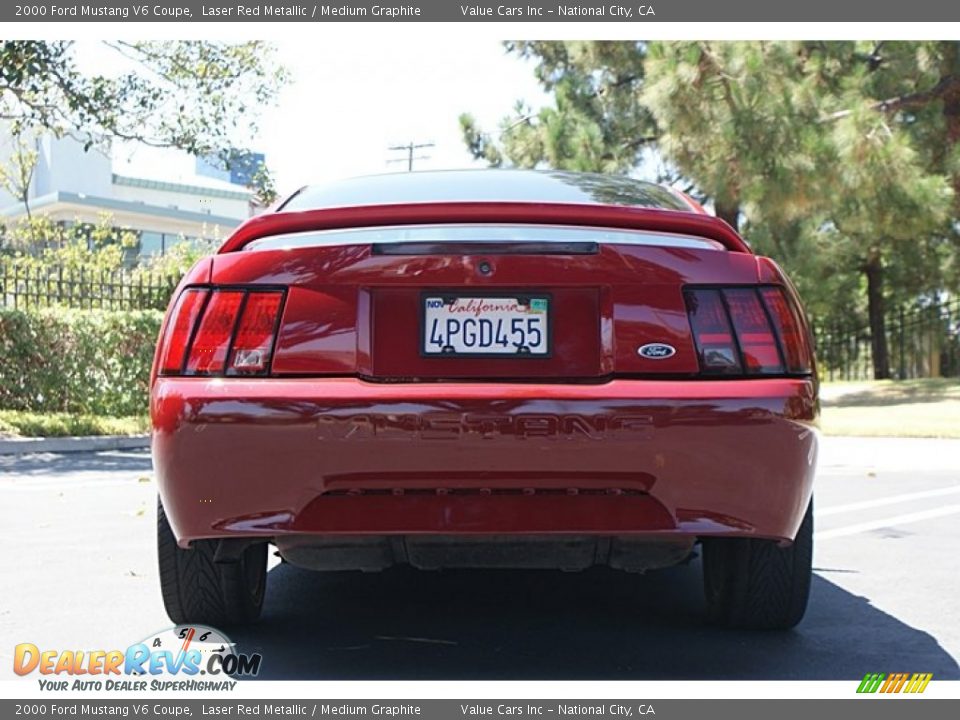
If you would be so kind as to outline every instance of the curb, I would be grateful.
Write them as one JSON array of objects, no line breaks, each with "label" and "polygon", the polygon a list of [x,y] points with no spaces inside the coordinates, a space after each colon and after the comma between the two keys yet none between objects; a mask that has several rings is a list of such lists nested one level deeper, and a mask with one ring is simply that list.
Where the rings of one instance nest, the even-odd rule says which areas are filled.
[{"label": "curb", "polygon": [[31,438],[0,439],[0,455],[7,455],[41,453],[65,453],[136,449],[150,448],[150,435],[113,435],[107,436]]}]

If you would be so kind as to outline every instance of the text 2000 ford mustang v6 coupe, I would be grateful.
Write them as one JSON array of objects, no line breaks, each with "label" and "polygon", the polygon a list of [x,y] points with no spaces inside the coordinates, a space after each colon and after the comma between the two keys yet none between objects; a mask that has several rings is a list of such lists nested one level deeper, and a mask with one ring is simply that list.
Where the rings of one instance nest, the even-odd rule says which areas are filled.
[{"label": "text 2000 ford mustang v6 coupe", "polygon": [[701,542],[708,612],[715,621],[734,627],[788,628],[800,621],[806,606],[811,574],[811,500],[817,448],[818,395],[808,328],[794,289],[774,261],[753,254],[736,232],[678,192],[625,178],[521,171],[461,171],[362,178],[298,191],[275,211],[250,220],[183,278],[164,322],[151,381],[154,456],[161,498],[158,524],[162,593],[172,620],[229,625],[256,619],[263,603],[268,542],[289,564],[319,570],[380,570],[401,562],[420,568],[585,568],[599,564],[634,572],[682,563]]}]

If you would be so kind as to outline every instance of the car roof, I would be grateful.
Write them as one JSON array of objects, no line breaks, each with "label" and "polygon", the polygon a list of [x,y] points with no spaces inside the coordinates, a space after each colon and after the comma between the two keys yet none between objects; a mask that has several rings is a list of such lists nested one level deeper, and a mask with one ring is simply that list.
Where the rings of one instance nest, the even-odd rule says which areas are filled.
[{"label": "car roof", "polygon": [[617,205],[690,212],[694,209],[678,194],[665,187],[620,175],[507,169],[424,171],[366,176],[304,187],[279,206],[279,211],[295,211],[373,205],[461,202],[507,202]]}]

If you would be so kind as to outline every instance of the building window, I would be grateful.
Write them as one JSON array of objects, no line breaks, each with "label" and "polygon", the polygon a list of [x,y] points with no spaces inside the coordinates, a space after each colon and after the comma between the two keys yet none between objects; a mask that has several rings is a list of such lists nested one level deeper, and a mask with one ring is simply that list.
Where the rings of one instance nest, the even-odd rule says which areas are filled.
[{"label": "building window", "polygon": [[161,233],[145,231],[140,233],[140,252],[141,256],[149,257],[156,255],[163,255],[165,250],[165,236]]}]

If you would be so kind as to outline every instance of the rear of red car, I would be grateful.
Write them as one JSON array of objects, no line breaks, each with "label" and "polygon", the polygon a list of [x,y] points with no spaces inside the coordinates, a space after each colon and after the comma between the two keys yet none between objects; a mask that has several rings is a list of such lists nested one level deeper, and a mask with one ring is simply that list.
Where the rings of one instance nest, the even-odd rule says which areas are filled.
[{"label": "rear of red car", "polygon": [[[343,189],[301,192],[280,209],[242,226],[217,255],[198,264],[181,283],[161,333],[152,383],[153,450],[161,493],[160,538],[165,602],[173,620],[229,623],[253,618],[262,602],[264,543],[274,543],[286,561],[309,568],[378,570],[402,562],[423,568],[492,567],[582,569],[599,563],[636,572],[676,564],[703,541],[708,605],[716,619],[733,625],[787,628],[802,617],[809,581],[810,503],[816,454],[817,390],[808,330],[794,290],[773,261],[754,255],[732,230],[671,191],[641,183],[595,176],[492,171],[411,175],[353,181]],[[772,599],[763,593],[766,577],[786,577]]]}]

